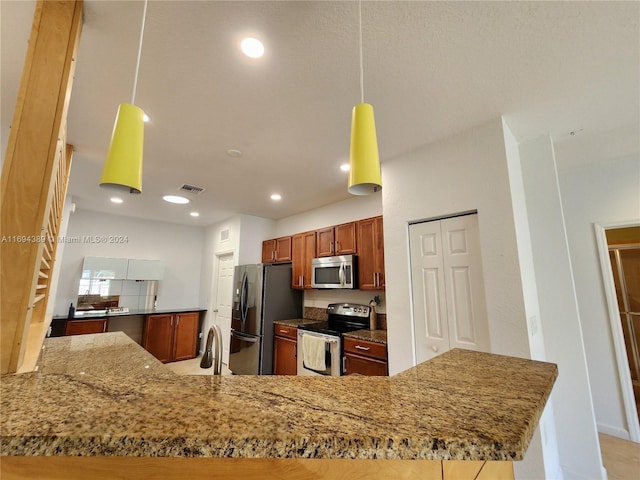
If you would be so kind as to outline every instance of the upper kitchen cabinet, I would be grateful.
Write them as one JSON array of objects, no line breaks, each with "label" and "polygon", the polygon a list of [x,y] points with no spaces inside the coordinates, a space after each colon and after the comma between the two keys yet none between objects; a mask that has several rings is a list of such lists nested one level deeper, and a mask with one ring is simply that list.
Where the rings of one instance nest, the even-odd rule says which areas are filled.
[{"label": "upper kitchen cabinet", "polygon": [[297,289],[311,289],[311,263],[316,253],[316,232],[313,231],[292,235],[292,288]]},{"label": "upper kitchen cabinet", "polygon": [[381,216],[376,217],[357,221],[358,242],[358,261],[359,289],[364,290],[385,290],[384,253],[383,221]]},{"label": "upper kitchen cabinet", "polygon": [[134,280],[162,280],[164,271],[164,262],[160,260],[130,259],[128,261],[127,275],[125,279]]},{"label": "upper kitchen cabinet", "polygon": [[160,280],[163,278],[164,266],[164,262],[160,260],[130,259],[123,258],[101,257],[88,257],[84,258],[82,278],[118,279],[137,280]]},{"label": "upper kitchen cabinet", "polygon": [[292,237],[290,236],[262,241],[262,263],[269,263],[292,262]]},{"label": "upper kitchen cabinet", "polygon": [[356,231],[357,221],[347,223],[319,230],[316,231],[316,257],[322,257],[338,255],[356,254]]},{"label": "upper kitchen cabinet", "polygon": [[128,259],[124,258],[98,257],[92,257],[88,256],[84,258],[82,274],[82,278],[120,279],[127,279]]}]

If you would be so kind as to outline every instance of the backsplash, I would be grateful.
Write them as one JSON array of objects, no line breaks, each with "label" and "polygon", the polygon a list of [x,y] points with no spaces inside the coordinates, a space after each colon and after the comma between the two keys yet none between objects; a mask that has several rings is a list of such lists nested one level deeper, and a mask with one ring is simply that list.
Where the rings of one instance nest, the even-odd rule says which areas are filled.
[{"label": "backsplash", "polygon": [[[114,297],[118,299],[118,307],[128,308],[133,310],[153,308],[158,288],[158,281],[152,280],[118,280],[111,279],[100,281],[103,286],[99,291],[100,298]],[[86,304],[85,299],[87,295],[79,294],[77,300],[76,305],[82,305]],[[97,295],[88,295],[91,299]],[[85,306],[85,309],[91,309],[91,306]],[[94,309],[101,308],[96,306]]]}]

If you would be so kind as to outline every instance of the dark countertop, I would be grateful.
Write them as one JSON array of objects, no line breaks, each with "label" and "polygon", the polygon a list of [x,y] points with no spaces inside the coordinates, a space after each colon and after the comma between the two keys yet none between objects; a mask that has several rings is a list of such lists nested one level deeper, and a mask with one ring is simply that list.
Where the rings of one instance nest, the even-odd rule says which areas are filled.
[{"label": "dark countertop", "polygon": [[38,372],[2,376],[0,455],[21,456],[27,455],[176,457],[421,459],[462,460],[522,460],[557,376],[556,364],[458,349],[452,350],[392,377],[218,376],[180,376],[167,373],[163,365],[121,332],[46,339]]},{"label": "dark countertop", "polygon": [[288,319],[286,320],[274,320],[273,323],[275,324],[292,327],[297,327],[300,325],[315,323],[319,323],[319,320],[305,319]]},{"label": "dark countertop", "polygon": [[[127,312],[112,312],[106,313],[101,311],[100,313],[90,311],[86,311],[86,313],[81,312],[77,312],[72,320],[94,319],[99,319],[113,317],[160,314],[177,313],[202,312],[206,311],[206,309],[198,307],[192,308],[164,309],[131,309]],[[69,320],[68,316],[54,316],[51,320]]]},{"label": "dark countertop", "polygon": [[343,334],[345,337],[349,337],[354,338],[360,340],[370,341],[376,343],[387,344],[387,330],[356,330],[358,331],[347,332]]}]

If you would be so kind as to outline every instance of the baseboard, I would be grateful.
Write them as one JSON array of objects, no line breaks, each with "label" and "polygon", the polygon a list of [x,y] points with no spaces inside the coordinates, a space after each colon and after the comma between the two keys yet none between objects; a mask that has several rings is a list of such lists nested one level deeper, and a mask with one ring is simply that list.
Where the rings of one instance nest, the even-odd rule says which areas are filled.
[{"label": "baseboard", "polygon": [[629,431],[618,427],[615,427],[598,423],[597,428],[598,433],[600,433],[616,437],[627,441],[631,440]]}]

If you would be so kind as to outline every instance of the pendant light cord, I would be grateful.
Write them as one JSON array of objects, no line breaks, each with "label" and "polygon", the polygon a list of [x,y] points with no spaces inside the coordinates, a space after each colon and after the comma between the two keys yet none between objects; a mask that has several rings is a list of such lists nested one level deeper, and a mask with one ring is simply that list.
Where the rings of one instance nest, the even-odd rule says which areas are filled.
[{"label": "pendant light cord", "polygon": [[364,85],[363,62],[363,52],[362,29],[362,0],[359,0],[358,6],[359,10],[359,51],[360,73],[360,81],[361,99],[361,103],[364,103]]},{"label": "pendant light cord", "polygon": [[138,54],[135,73],[133,89],[131,104],[135,104],[135,100],[137,85],[139,69],[140,62],[142,49],[144,32],[146,19],[147,8],[148,0],[144,0],[144,7],[143,12],[142,25],[140,34]]}]

